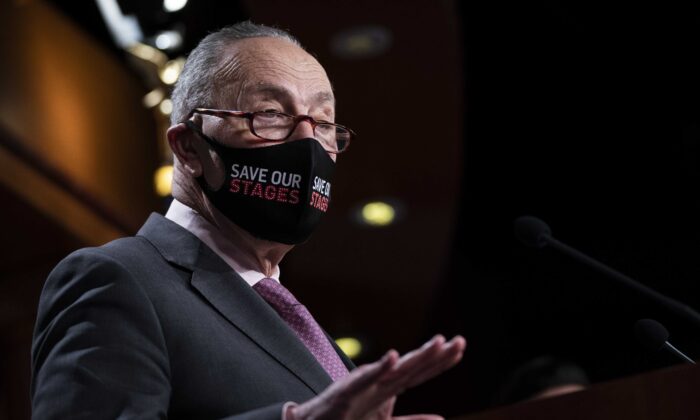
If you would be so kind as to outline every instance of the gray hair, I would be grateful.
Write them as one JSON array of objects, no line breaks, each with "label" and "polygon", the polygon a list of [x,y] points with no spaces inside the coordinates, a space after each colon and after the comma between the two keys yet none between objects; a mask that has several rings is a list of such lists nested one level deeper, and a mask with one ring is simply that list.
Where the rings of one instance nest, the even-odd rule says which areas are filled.
[{"label": "gray hair", "polygon": [[170,123],[174,125],[181,122],[194,107],[207,106],[212,102],[214,93],[216,89],[216,80],[214,76],[220,65],[222,52],[234,42],[240,40],[248,38],[267,37],[278,38],[286,40],[301,48],[303,48],[298,40],[286,31],[276,28],[245,21],[221,29],[206,36],[190,54],[180,75],[172,93],[172,100],[173,106]]}]

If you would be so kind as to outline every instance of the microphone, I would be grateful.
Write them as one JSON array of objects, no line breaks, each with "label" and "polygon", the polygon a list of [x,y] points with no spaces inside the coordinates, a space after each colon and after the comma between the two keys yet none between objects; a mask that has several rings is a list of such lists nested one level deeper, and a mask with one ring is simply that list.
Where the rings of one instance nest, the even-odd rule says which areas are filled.
[{"label": "microphone", "polygon": [[583,264],[619,282],[663,306],[675,314],[691,322],[700,328],[700,314],[688,306],[656,291],[623,274],[568,245],[554,238],[551,234],[551,230],[545,222],[533,216],[521,216],[514,221],[515,236],[527,246],[538,248],[549,246]]},{"label": "microphone", "polygon": [[651,352],[656,352],[663,349],[668,351],[686,363],[695,364],[695,362],[682,352],[675,347],[668,341],[669,335],[668,331],[662,324],[655,320],[651,319],[639,319],[634,326],[634,333],[639,343],[647,350]]},{"label": "microphone", "polygon": [[551,229],[544,221],[532,216],[522,216],[515,220],[514,224],[515,236],[526,245],[535,248],[542,248],[548,244],[547,238],[551,238]]}]

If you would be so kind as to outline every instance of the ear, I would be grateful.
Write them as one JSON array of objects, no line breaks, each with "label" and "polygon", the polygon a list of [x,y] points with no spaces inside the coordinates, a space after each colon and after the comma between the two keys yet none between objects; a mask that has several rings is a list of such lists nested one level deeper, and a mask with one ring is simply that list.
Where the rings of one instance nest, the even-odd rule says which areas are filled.
[{"label": "ear", "polygon": [[179,123],[169,128],[166,133],[168,142],[171,149],[186,170],[195,178],[201,176],[203,171],[203,166],[201,158],[197,150],[197,141],[196,134],[191,131],[184,123]]}]

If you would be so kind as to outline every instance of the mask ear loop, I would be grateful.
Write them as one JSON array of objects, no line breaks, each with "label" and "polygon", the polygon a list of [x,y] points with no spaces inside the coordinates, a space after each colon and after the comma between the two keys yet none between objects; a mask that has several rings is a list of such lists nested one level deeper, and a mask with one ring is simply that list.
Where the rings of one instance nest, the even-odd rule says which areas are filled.
[{"label": "mask ear loop", "polygon": [[205,140],[208,144],[214,148],[217,153],[219,153],[221,149],[219,148],[224,148],[225,146],[215,139],[203,133],[199,127],[190,120],[184,122],[186,126],[196,133]]},{"label": "mask ear loop", "polygon": [[[204,139],[214,150],[221,159],[221,151],[225,146],[221,145],[218,141],[204,134],[199,127],[190,120],[183,122],[187,127]],[[196,178],[196,180],[202,189],[212,192],[216,192],[221,188],[217,189],[210,186],[206,179],[204,175],[204,171],[202,171],[202,174]]]}]

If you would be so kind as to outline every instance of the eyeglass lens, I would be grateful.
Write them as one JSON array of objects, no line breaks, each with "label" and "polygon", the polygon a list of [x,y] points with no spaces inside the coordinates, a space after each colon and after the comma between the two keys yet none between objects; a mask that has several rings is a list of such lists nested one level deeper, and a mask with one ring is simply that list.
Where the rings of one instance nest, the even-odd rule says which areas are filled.
[{"label": "eyeglass lens", "polygon": [[[295,118],[281,114],[271,113],[255,113],[253,120],[253,130],[257,136],[270,140],[280,140],[287,137],[295,127]],[[342,128],[334,125],[321,123],[315,125],[314,133],[316,138],[323,144],[327,151],[343,151],[349,142],[349,132]]]}]

